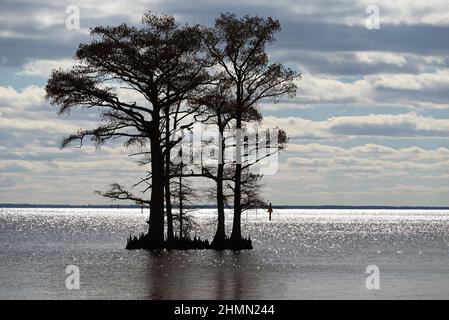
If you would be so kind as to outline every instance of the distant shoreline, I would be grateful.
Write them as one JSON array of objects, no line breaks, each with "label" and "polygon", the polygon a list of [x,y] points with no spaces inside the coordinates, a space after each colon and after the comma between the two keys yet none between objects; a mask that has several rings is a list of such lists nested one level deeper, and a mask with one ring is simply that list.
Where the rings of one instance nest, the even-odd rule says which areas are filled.
[{"label": "distant shoreline", "polygon": [[[273,209],[384,209],[407,210],[449,210],[449,207],[423,206],[355,206],[333,205],[273,205]],[[0,204],[0,208],[76,208],[109,209],[140,209],[140,205],[77,205],[45,204]],[[213,209],[216,207],[212,205],[193,205],[185,208],[194,209]]]}]

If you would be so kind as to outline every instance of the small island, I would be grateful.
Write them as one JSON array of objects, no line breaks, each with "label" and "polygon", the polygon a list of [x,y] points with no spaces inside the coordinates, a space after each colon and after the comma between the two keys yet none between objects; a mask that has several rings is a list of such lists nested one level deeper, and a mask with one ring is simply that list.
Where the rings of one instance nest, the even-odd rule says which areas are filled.
[{"label": "small island", "polygon": [[[285,148],[288,140],[287,133],[282,128],[262,128],[261,101],[275,103],[282,98],[293,98],[296,93],[296,82],[301,75],[282,64],[269,61],[265,47],[275,41],[275,34],[280,31],[280,23],[276,19],[253,16],[238,17],[230,13],[222,13],[211,27],[178,23],[172,15],[160,15],[149,12],[143,15],[140,28],[123,24],[116,26],[98,26],[91,30],[92,41],[80,45],[75,55],[76,65],[68,70],[54,69],[46,85],[46,99],[58,108],[60,116],[76,109],[84,110],[95,109],[100,111],[98,127],[91,129],[82,129],[64,139],[61,146],[67,147],[75,143],[81,145],[88,138],[99,148],[108,141],[121,140],[130,151],[130,155],[138,157],[144,172],[140,181],[129,188],[114,182],[109,191],[96,191],[100,195],[114,200],[131,201],[149,209],[148,233],[129,237],[126,249],[218,249],[253,249],[251,238],[242,236],[241,217],[243,212],[257,208],[268,208],[268,204],[261,196],[261,181],[264,171],[263,162],[277,161],[272,157]],[[195,223],[184,206],[189,203],[214,200],[217,212],[216,232],[212,241],[192,237],[188,232],[195,228]],[[232,234],[228,237],[225,232],[225,208],[232,208],[233,214]],[[190,186],[192,179],[201,179],[208,191],[202,194]]]}]

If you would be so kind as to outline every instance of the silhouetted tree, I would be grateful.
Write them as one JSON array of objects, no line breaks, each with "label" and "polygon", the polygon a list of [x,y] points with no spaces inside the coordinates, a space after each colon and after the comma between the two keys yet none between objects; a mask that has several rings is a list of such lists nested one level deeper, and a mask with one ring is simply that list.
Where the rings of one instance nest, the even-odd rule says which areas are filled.
[{"label": "silhouetted tree", "polygon": [[282,96],[293,97],[296,93],[296,86],[294,80],[300,77],[296,72],[278,63],[269,63],[266,51],[266,45],[274,41],[274,34],[280,30],[280,25],[278,21],[271,18],[252,17],[246,16],[240,19],[233,14],[226,13],[216,19],[214,28],[209,29],[206,36],[206,44],[211,58],[215,60],[228,81],[232,83],[231,89],[234,109],[236,136],[236,159],[234,179],[234,217],[231,238],[234,247],[238,249],[241,239],[242,188],[242,158],[241,153],[242,129],[246,119],[253,119],[247,114],[257,114],[262,99],[271,99],[275,102]]},{"label": "silhouetted tree", "polygon": [[[185,164],[182,160],[178,163],[173,165],[172,170],[176,172],[173,174],[178,176],[178,180],[173,182],[172,194],[174,201],[178,203],[178,212],[173,215],[174,219],[178,224],[179,235],[179,239],[182,240],[185,238],[190,238],[190,233],[194,228],[197,225],[194,219],[190,214],[191,210],[186,207],[192,205],[192,199],[198,199],[198,195],[192,187],[189,182],[184,179],[183,172],[189,164]],[[182,157],[182,148],[180,151]]]},{"label": "silhouetted tree", "polygon": [[[76,140],[82,141],[89,136],[98,146],[114,138],[127,138],[126,145],[149,143],[151,191],[149,229],[148,235],[149,247],[160,248],[164,243],[164,185],[165,181],[164,150],[168,155],[171,142],[164,138],[169,125],[166,116],[207,78],[202,61],[198,57],[202,42],[202,29],[198,26],[178,25],[173,16],[147,13],[142,17],[142,29],[124,24],[118,26],[98,27],[91,29],[91,35],[95,38],[89,44],[81,44],[75,55],[78,65],[67,71],[53,70],[46,87],[47,99],[53,104],[59,106],[59,114],[67,113],[76,108],[97,108],[100,112],[101,124],[95,129],[82,130],[64,139],[62,146],[66,146]],[[172,216],[168,215],[168,239],[173,238]],[[126,90],[130,93],[122,94]]]},{"label": "silhouetted tree", "polygon": [[225,139],[225,130],[231,126],[230,122],[234,119],[233,112],[236,109],[232,106],[233,102],[230,82],[223,78],[219,74],[215,76],[216,84],[212,85],[207,88],[194,100],[190,102],[196,110],[202,114],[201,120],[204,124],[212,126],[217,131],[218,135],[215,142],[217,146],[216,166],[210,166],[203,165],[201,169],[204,176],[211,179],[215,182],[216,187],[214,188],[218,214],[217,221],[217,229],[213,240],[211,244],[213,248],[224,248],[226,236],[225,231],[225,202],[227,198],[224,193],[224,186],[223,184],[225,172],[225,161],[224,157],[226,145]]}]

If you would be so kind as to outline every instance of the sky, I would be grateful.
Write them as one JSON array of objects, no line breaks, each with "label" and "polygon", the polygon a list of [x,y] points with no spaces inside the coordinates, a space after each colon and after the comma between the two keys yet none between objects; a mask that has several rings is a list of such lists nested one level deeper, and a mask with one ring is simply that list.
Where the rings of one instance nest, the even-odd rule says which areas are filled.
[{"label": "sky", "polygon": [[[449,2],[445,0],[337,0],[269,1],[265,0],[191,1],[168,0],[160,1],[129,1],[109,0],[105,2],[45,0],[38,1],[0,0],[0,203],[79,204],[105,204],[110,202],[93,193],[116,181],[130,187],[145,171],[120,143],[103,146],[99,151],[90,145],[60,150],[59,143],[63,137],[80,129],[94,127],[97,120],[96,114],[82,112],[60,117],[44,98],[44,87],[52,68],[70,68],[78,44],[90,41],[89,28],[97,25],[138,24],[143,13],[148,11],[173,14],[179,21],[211,25],[220,12],[266,16],[279,19],[282,28],[275,43],[267,48],[271,61],[284,63],[302,74],[296,97],[290,100],[284,98],[277,104],[267,101],[263,103],[264,125],[284,127],[290,137],[289,147],[280,155],[277,173],[264,177],[264,197],[275,205],[386,205],[449,206]],[[79,9],[79,28],[73,28],[71,22],[71,4]]]}]

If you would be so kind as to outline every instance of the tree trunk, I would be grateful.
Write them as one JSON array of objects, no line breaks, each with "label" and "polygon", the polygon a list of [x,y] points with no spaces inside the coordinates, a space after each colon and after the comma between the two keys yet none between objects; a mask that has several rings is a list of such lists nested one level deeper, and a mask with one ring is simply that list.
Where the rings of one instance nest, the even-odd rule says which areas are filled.
[{"label": "tree trunk", "polygon": [[217,192],[216,196],[218,213],[217,228],[212,244],[212,248],[213,247],[218,249],[223,248],[225,241],[226,236],[225,235],[225,217],[224,206],[223,183],[223,164],[218,164],[217,173]]},{"label": "tree trunk", "polygon": [[231,237],[231,243],[235,245],[239,244],[242,238],[241,233],[241,211],[242,213],[241,206],[241,164],[237,164],[235,172],[234,204],[234,208],[233,227]]},{"label": "tree trunk", "polygon": [[151,135],[151,161],[152,183],[152,187],[150,208],[149,229],[148,233],[149,239],[149,244],[151,248],[162,248],[164,243],[164,168],[161,147],[159,141],[159,134],[154,129]]},{"label": "tree trunk", "polygon": [[181,161],[181,166],[179,180],[179,227],[180,225],[179,239],[182,240],[183,236],[183,203],[182,184],[182,174],[183,164]]},{"label": "tree trunk", "polygon": [[238,113],[236,121],[236,163],[234,181],[235,185],[234,190],[234,208],[233,227],[231,237],[231,243],[235,248],[239,248],[242,237],[241,234],[241,211],[242,213],[241,204],[241,176],[242,168],[241,145],[242,138],[241,136],[242,132],[241,131],[242,126],[241,119],[241,114]]},{"label": "tree trunk", "polygon": [[169,244],[173,242],[174,238],[173,222],[172,209],[171,201],[170,182],[170,153],[171,149],[169,145],[170,144],[170,140],[169,115],[167,110],[166,113],[166,128],[165,135],[166,133],[165,140],[166,147],[165,162],[165,199],[166,205],[167,227],[167,240]]},{"label": "tree trunk", "polygon": [[223,182],[224,161],[223,157],[225,147],[223,139],[223,131],[220,127],[219,146],[219,156],[217,170],[216,184],[217,188],[216,193],[217,208],[218,212],[217,227],[216,233],[212,242],[211,247],[218,249],[224,249],[226,236],[225,233],[225,218],[224,205]]}]

